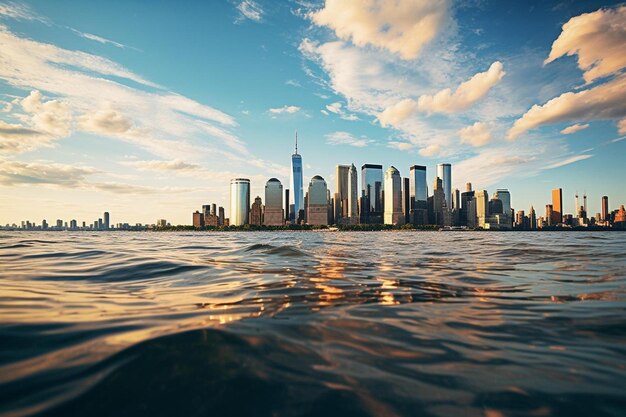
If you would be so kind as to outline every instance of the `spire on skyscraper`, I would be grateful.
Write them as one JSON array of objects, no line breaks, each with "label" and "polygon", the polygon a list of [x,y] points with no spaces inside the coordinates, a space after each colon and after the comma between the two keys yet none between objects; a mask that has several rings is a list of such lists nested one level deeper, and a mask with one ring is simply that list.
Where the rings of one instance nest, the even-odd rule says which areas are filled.
[{"label": "spire on skyscraper", "polygon": [[297,143],[297,129],[295,132],[295,154],[298,154]]}]

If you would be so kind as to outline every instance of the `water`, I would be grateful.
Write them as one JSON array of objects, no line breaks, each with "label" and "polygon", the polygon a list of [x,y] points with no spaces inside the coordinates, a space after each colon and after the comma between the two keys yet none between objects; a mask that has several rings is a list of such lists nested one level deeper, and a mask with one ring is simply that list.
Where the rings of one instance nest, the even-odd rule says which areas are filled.
[{"label": "water", "polygon": [[605,232],[512,233],[431,232],[301,233],[6,233],[0,233],[0,416],[95,416],[431,416],[626,416],[626,234]]}]

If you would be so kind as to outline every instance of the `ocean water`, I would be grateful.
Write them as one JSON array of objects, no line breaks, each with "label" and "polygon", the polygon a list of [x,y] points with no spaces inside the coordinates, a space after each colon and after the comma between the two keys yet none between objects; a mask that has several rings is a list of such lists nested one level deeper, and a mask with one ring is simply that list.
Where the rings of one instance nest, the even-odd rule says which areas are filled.
[{"label": "ocean water", "polygon": [[607,232],[507,233],[429,232],[122,233],[0,232],[0,416],[456,416],[626,416],[626,233]]}]

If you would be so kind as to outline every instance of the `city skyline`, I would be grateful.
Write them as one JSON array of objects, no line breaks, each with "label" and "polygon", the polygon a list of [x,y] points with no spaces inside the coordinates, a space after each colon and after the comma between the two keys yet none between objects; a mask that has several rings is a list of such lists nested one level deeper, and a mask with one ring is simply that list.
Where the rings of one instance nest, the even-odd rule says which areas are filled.
[{"label": "city skyline", "polygon": [[[472,7],[444,0],[426,8],[419,2],[400,1],[396,10],[370,10],[362,17],[370,26],[359,26],[348,14],[358,1],[292,2],[235,1],[191,5],[187,11],[165,3],[148,9],[138,1],[122,5],[0,1],[0,72],[0,224],[61,218],[68,212],[81,219],[99,218],[103,207],[129,223],[151,223],[162,217],[174,224],[189,224],[189,207],[198,207],[208,200],[228,208],[231,178],[249,178],[251,198],[263,196],[266,179],[277,178],[290,192],[295,134],[298,130],[298,154],[303,155],[301,184],[304,192],[316,174],[332,189],[336,183],[336,165],[354,165],[362,183],[362,165],[395,166],[404,179],[413,165],[428,167],[426,182],[431,190],[438,163],[452,163],[451,187],[443,184],[446,195],[472,181],[476,190],[510,189],[512,207],[544,213],[554,188],[562,188],[562,212],[576,214],[573,194],[587,195],[589,216],[603,211],[601,197],[608,194],[611,211],[626,200],[624,177],[626,90],[622,47],[626,41],[626,7],[616,2],[516,4],[481,3]],[[402,15],[433,24],[428,36],[411,36]],[[160,34],[153,23],[165,21],[176,15],[174,30]],[[580,38],[583,30],[593,34],[592,40]]]}]

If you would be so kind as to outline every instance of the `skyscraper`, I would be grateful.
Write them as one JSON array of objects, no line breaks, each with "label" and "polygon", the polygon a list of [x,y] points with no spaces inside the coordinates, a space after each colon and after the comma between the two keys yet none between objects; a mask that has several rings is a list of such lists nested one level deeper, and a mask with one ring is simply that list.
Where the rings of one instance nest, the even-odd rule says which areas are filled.
[{"label": "skyscraper", "polygon": [[441,178],[442,182],[445,200],[447,208],[452,209],[452,191],[451,168],[451,164],[447,163],[442,163],[437,165],[437,177]]},{"label": "skyscraper", "polygon": [[311,179],[308,189],[308,194],[307,223],[313,225],[328,225],[328,191],[326,182],[321,176],[317,175]]},{"label": "skyscraper", "polygon": [[403,224],[404,218],[402,207],[402,180],[399,172],[395,167],[391,166],[385,171],[385,189],[386,191],[384,195],[384,223],[396,225]]},{"label": "skyscraper", "polygon": [[418,225],[427,223],[427,215],[428,205],[426,167],[419,165],[414,165],[410,167],[409,183],[410,205],[411,214],[409,219],[411,223]]},{"label": "skyscraper", "polygon": [[276,178],[272,178],[267,181],[265,188],[265,201],[264,224],[272,226],[279,226],[284,224],[283,201],[283,187],[280,181]]},{"label": "skyscraper", "polygon": [[605,222],[609,221],[608,217],[609,209],[608,196],[604,196],[602,197],[601,206],[601,218],[603,222]]},{"label": "skyscraper", "polygon": [[[555,225],[559,224],[563,222],[563,217],[562,188],[557,188],[552,190],[552,216],[550,224]],[[578,210],[578,207],[575,209]]]},{"label": "skyscraper", "polygon": [[354,224],[358,223],[358,197],[359,199],[358,185],[357,172],[356,168],[353,163],[348,170],[348,193],[347,197],[348,203],[348,216],[350,224]]},{"label": "skyscraper", "polygon": [[383,222],[383,205],[384,207],[383,196],[384,185],[383,178],[383,165],[364,164],[361,169],[361,192],[364,202],[362,209],[364,222],[374,224]]},{"label": "skyscraper", "polygon": [[110,228],[110,217],[109,212],[104,212],[104,216],[103,229],[105,230],[109,230]]},{"label": "skyscraper", "polygon": [[499,199],[502,203],[502,214],[504,215],[504,219],[503,223],[507,223],[512,226],[513,221],[510,192],[506,189],[498,189],[494,194],[494,198]]},{"label": "skyscraper", "polygon": [[537,227],[537,223],[536,214],[533,206],[531,205],[529,212],[529,229],[531,230],[535,230]]},{"label": "skyscraper", "polygon": [[443,209],[445,201],[445,193],[442,184],[441,178],[436,177],[433,183],[433,195],[431,199],[432,203],[430,220],[432,224],[443,225]]},{"label": "skyscraper", "polygon": [[476,191],[475,194],[477,226],[485,228],[485,224],[488,222],[489,210],[489,199],[488,194],[486,190],[482,190],[480,191]]},{"label": "skyscraper", "polygon": [[249,220],[250,198],[250,180],[241,178],[231,179],[230,186],[230,225],[238,226],[247,224]]},{"label": "skyscraper", "polygon": [[337,165],[335,177],[336,183],[334,201],[335,222],[338,224],[343,224],[348,223],[349,210],[348,209],[348,182],[350,166],[348,165]]},{"label": "skyscraper", "polygon": [[262,201],[261,197],[257,196],[254,201],[250,209],[250,213],[249,214],[250,218],[249,223],[252,225],[260,226],[263,221],[263,208]]},{"label": "skyscraper", "polygon": [[410,182],[409,178],[404,177],[406,178],[402,178],[402,204],[404,216],[404,223],[410,223],[411,206],[410,187]]},{"label": "skyscraper", "polygon": [[295,146],[295,151],[292,157],[291,162],[290,195],[290,219],[295,222],[297,222],[300,212],[304,207],[303,182],[302,162],[302,158],[300,154],[298,154],[297,139],[297,133],[296,131]]}]

